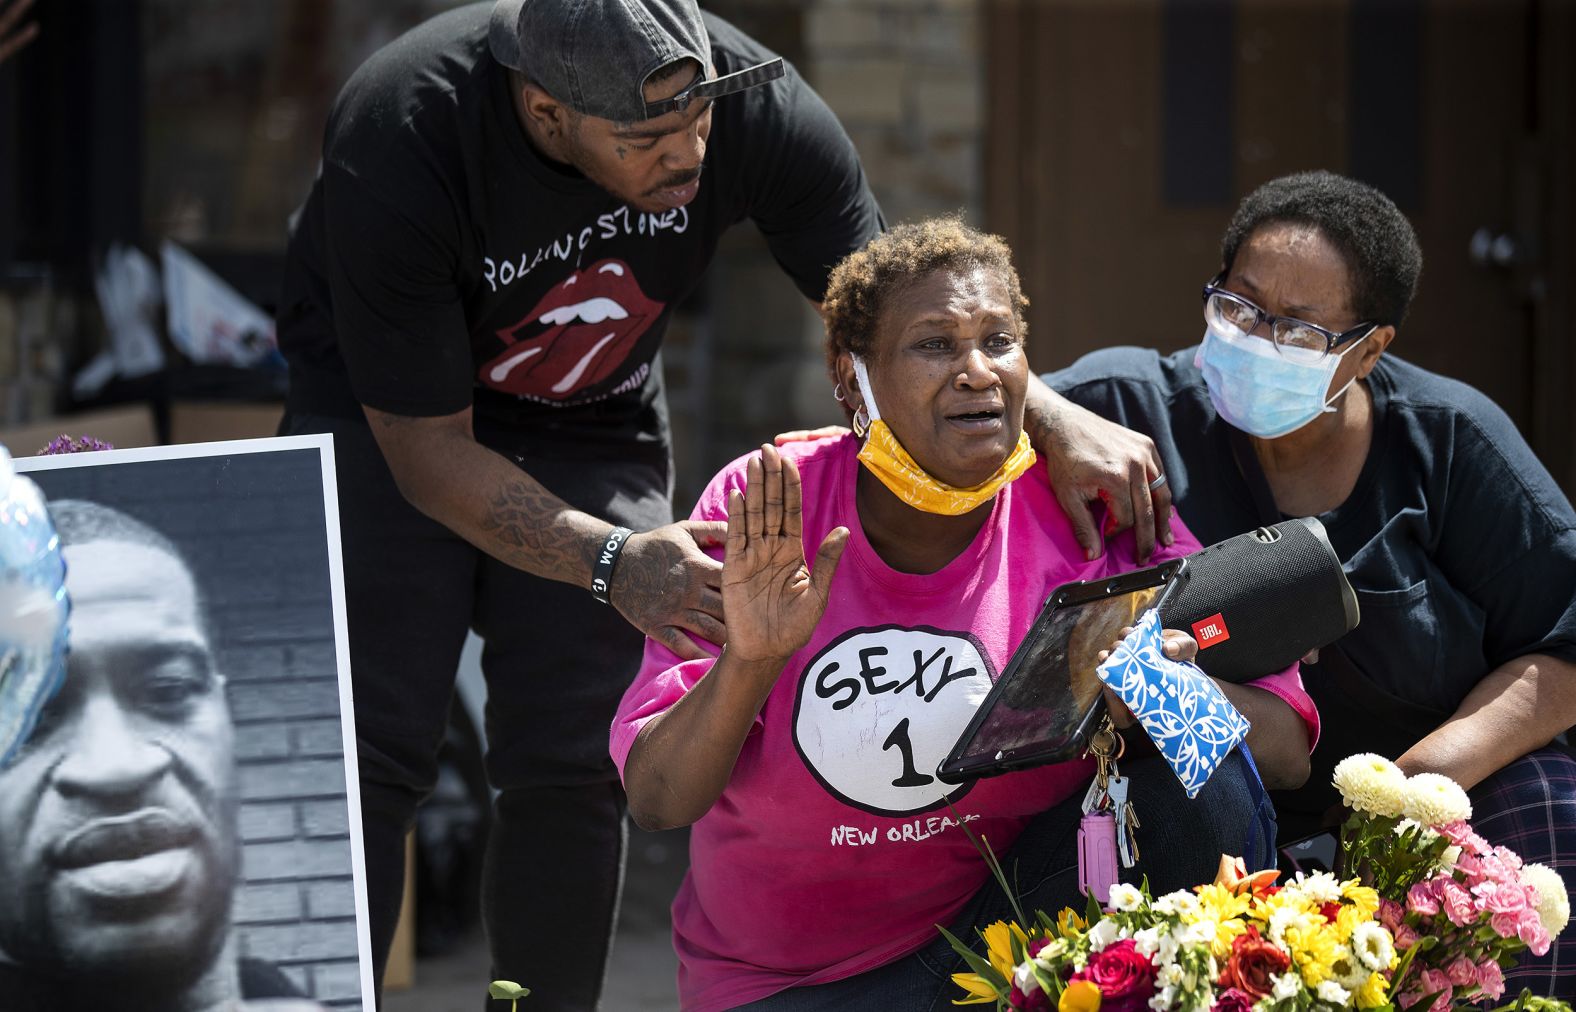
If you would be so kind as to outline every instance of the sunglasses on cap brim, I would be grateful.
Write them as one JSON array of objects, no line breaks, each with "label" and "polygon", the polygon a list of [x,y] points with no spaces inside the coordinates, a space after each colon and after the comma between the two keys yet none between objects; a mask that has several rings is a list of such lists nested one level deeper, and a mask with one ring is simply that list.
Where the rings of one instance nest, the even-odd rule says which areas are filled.
[{"label": "sunglasses on cap brim", "polygon": [[656,118],[671,112],[681,112],[697,101],[717,98],[776,80],[785,76],[784,60],[779,57],[764,63],[716,78],[697,80],[694,84],[668,99],[646,103],[646,114],[648,119]]}]

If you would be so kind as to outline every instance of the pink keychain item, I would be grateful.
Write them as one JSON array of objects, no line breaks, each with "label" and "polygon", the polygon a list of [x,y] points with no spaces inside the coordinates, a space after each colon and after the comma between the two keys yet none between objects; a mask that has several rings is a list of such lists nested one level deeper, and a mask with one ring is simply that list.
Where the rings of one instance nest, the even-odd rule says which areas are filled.
[{"label": "pink keychain item", "polygon": [[1108,812],[1096,811],[1083,815],[1077,835],[1077,847],[1079,871],[1079,887],[1087,895],[1092,895],[1102,906],[1108,902],[1110,888],[1119,881],[1115,817]]}]

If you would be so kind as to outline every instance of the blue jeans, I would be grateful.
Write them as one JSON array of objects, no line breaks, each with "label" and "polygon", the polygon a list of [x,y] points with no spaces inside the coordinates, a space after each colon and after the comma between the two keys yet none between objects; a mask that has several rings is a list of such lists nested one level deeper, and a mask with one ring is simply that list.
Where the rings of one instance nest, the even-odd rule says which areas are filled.
[{"label": "blue jeans", "polygon": [[[1251,868],[1274,867],[1274,813],[1249,759],[1240,749],[1229,756],[1195,800],[1189,801],[1174,774],[1161,758],[1153,756],[1124,763],[1121,771],[1132,779],[1130,799],[1140,818],[1140,862],[1122,876],[1135,884],[1146,875],[1154,895],[1213,881],[1221,854],[1243,854]],[[936,939],[921,949],[889,964],[843,980],[782,991],[743,1007],[764,1012],[804,1012],[828,1008],[846,1012],[950,1009],[963,992],[949,977],[967,968],[938,930]],[[1069,905],[1082,914],[1086,901],[1078,889],[1076,837],[1082,798],[1081,792],[1042,813],[1031,822],[1001,862],[1005,874],[1022,889],[1021,906],[1028,917],[1038,908],[1052,914]],[[998,920],[1014,920],[1011,903],[992,877],[980,889],[948,929],[983,953],[985,947],[976,930]]]}]

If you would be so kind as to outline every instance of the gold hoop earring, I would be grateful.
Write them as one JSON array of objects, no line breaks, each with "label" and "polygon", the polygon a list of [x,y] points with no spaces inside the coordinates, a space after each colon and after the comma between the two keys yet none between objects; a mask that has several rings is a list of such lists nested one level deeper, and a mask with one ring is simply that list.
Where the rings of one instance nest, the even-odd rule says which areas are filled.
[{"label": "gold hoop earring", "polygon": [[855,410],[852,420],[853,429],[857,437],[864,438],[869,431],[871,423],[865,406],[861,404]]}]

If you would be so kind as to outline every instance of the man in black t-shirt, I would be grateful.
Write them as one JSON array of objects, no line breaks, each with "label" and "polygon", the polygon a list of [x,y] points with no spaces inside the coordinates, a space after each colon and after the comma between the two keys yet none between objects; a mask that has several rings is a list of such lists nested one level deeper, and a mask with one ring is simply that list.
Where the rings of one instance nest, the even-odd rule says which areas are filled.
[{"label": "man in black t-shirt", "polygon": [[[724,230],[751,218],[785,271],[810,301],[820,300],[829,268],[884,226],[849,140],[824,104],[782,59],[688,0],[499,0],[440,14],[375,54],[351,77],[330,115],[319,177],[293,225],[278,329],[292,379],[285,431],[334,433],[374,952],[380,977],[401,899],[404,831],[433,781],[460,649],[469,626],[486,640],[488,776],[499,793],[484,900],[496,975],[531,985],[534,1000],[587,1008],[597,1001],[621,873],[623,800],[605,745],[613,709],[640,658],[642,632],[689,658],[705,655],[695,639],[724,643],[718,565],[700,550],[721,541],[722,524],[672,523],[670,459],[658,348],[673,308],[696,286]],[[1099,526],[1085,503],[1099,494],[1145,546],[1167,537],[1168,500],[1150,441],[1102,422],[1037,387],[1028,424],[1089,552],[1099,551]]]}]

